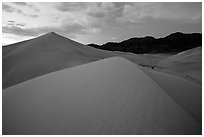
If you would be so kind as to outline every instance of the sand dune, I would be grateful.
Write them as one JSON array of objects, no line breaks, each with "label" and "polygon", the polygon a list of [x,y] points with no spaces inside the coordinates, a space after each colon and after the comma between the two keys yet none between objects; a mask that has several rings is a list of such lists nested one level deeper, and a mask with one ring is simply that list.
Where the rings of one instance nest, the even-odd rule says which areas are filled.
[{"label": "sand dune", "polygon": [[115,56],[120,56],[128,59],[136,63],[147,64],[154,64],[165,58],[133,54],[131,53],[126,53],[106,51],[86,46],[59,35],[52,32],[33,39],[17,43],[3,47],[3,61],[2,59],[3,67],[3,89],[22,82],[48,73],[67,68],[99,60],[110,57]]},{"label": "sand dune", "polygon": [[202,47],[197,47],[195,48],[181,52],[175,55],[175,57],[184,58],[192,57],[193,58],[198,57],[196,58],[201,59],[201,56],[200,56],[202,53]]},{"label": "sand dune", "polygon": [[[3,90],[3,112],[2,116],[3,124],[3,134],[201,134],[201,125],[182,107],[170,96],[169,96],[161,85],[153,80],[138,67],[133,63],[121,57],[114,57],[58,71],[29,80]],[[160,74],[158,77],[162,77]]]},{"label": "sand dune", "polygon": [[167,93],[179,104],[201,125],[202,125],[202,86],[199,84],[189,81],[185,79],[164,73],[153,70],[146,68],[141,67],[142,70],[153,80]]},{"label": "sand dune", "polygon": [[52,32],[33,39],[17,43],[3,47],[3,57],[2,61],[3,65],[2,69],[3,79],[3,89],[22,82],[48,73],[67,68],[107,58],[115,56],[120,56],[125,58],[137,64],[141,64],[144,66],[156,66],[161,71],[170,73],[177,76],[182,76],[187,79],[201,84],[201,48],[196,48],[196,50],[192,50],[186,51],[174,56],[166,54],[138,54],[106,51],[98,49],[93,48],[76,42]]},{"label": "sand dune", "polygon": [[112,56],[111,52],[95,49],[76,42],[61,36],[57,34],[52,32],[37,38],[23,42],[4,47],[3,48],[3,88],[5,88],[27,80],[38,76],[52,72],[58,70],[90,62]]},{"label": "sand dune", "polygon": [[[3,134],[201,134],[202,114],[202,89],[201,85],[202,51],[200,47],[179,53],[175,55],[161,54],[137,54],[106,51],[89,47],[66,38],[54,33],[48,33],[48,34],[29,40],[3,47],[3,99],[2,113],[3,125]],[[163,73],[158,71],[163,71],[174,75]],[[153,67],[156,71],[149,69]],[[179,77],[186,76],[182,78]]]},{"label": "sand dune", "polygon": [[198,48],[191,49],[177,54],[173,56],[171,56],[165,59],[160,61],[158,64],[160,66],[166,68],[165,72],[170,72],[170,73],[182,76],[185,76],[190,79],[196,82],[201,84],[202,80],[202,48],[200,47],[196,47]]}]

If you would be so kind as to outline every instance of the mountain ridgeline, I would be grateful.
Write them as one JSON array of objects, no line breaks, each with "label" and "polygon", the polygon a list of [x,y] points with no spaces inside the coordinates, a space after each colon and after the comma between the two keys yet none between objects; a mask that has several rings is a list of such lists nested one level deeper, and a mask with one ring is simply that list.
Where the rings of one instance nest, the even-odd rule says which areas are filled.
[{"label": "mountain ridgeline", "polygon": [[202,46],[202,34],[198,33],[185,34],[180,32],[175,32],[177,33],[173,33],[165,37],[161,38],[156,38],[149,36],[138,38],[136,37],[128,39],[118,43],[116,42],[109,42],[105,44],[101,45],[91,44],[86,45],[89,46],[105,50],[115,51],[130,52],[138,54],[151,53],[176,53],[190,49],[200,46]]}]

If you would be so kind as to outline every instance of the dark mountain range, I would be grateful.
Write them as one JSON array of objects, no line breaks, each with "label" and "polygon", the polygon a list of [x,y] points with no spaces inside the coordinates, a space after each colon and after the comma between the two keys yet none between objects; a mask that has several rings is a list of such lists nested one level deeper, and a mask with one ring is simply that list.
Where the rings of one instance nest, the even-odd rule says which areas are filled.
[{"label": "dark mountain range", "polygon": [[128,39],[118,43],[114,42],[109,42],[105,44],[101,45],[92,44],[88,44],[88,46],[89,46],[105,50],[116,51],[130,52],[138,54],[151,53],[177,53],[186,50],[194,48],[200,46],[202,46],[202,34],[198,33],[185,34],[180,32],[175,32],[177,33],[173,33],[165,37],[161,38],[156,38],[149,36],[138,38],[136,37]]}]

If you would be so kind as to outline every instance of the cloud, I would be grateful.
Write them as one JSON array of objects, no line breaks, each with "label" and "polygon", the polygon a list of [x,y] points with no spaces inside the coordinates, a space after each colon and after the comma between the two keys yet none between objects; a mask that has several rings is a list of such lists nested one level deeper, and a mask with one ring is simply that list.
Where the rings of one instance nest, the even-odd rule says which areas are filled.
[{"label": "cloud", "polygon": [[[70,9],[66,9],[66,11],[61,9],[60,12],[54,12],[47,14],[43,13],[44,15],[39,17],[36,21],[41,21],[43,22],[44,20],[48,21],[46,25],[42,26],[42,25],[35,26],[35,25],[31,26],[27,25],[27,22],[23,22],[19,21],[13,23],[12,25],[10,22],[8,26],[5,22],[5,24],[2,28],[3,33],[16,34],[14,35],[25,36],[37,36],[48,32],[53,31],[65,36],[74,37],[78,34],[95,34],[101,32],[100,25],[102,21],[98,21],[101,20],[87,14],[86,9],[81,8],[81,9],[78,7],[81,7],[85,6],[85,3],[62,3],[66,5],[71,5],[71,12]],[[39,16],[37,15],[29,15],[32,13],[26,14],[20,10],[16,9],[15,13],[16,12],[24,16],[25,17],[31,17],[35,18]],[[51,5],[51,2],[45,9],[49,9],[53,11],[52,6],[56,6],[56,4]],[[25,7],[27,3],[21,3],[20,5]],[[40,8],[42,8],[46,5],[43,3]],[[39,7],[39,6],[38,3],[34,5]],[[75,10],[78,8],[80,9],[79,10]],[[84,11],[85,12],[81,11],[80,10],[84,10]],[[59,6],[59,2],[57,5]]]},{"label": "cloud", "polygon": [[73,26],[66,25],[59,27],[46,27],[28,28],[24,28],[25,24],[17,24],[14,22],[13,22],[8,25],[9,26],[4,26],[2,27],[2,31],[3,33],[12,34],[23,36],[33,36],[33,37],[53,31],[60,34],[65,36],[69,36],[73,37],[77,34],[82,34],[95,33],[99,33],[101,31],[100,28],[87,28],[77,24],[71,25]]},{"label": "cloud", "polygon": [[6,25],[11,26],[13,26],[24,27],[27,25],[23,23],[16,23],[16,22],[12,20],[8,20],[10,21],[6,21],[9,23]]},{"label": "cloud", "polygon": [[[20,9],[16,8],[13,7],[7,4],[3,3],[2,6],[2,10],[6,12],[11,12],[9,13],[14,12],[15,12],[24,16],[30,17],[32,18],[36,18],[39,16],[37,15],[33,15],[27,14]],[[29,5],[24,2],[15,2],[15,4],[18,3],[17,5],[24,5],[22,6]]]},{"label": "cloud", "polygon": [[37,18],[39,16],[37,15],[26,15],[32,17],[33,18]]},{"label": "cloud", "polygon": [[22,23],[17,23],[16,26],[24,27],[26,24]]},{"label": "cloud", "polygon": [[99,28],[86,28],[81,30],[83,31],[81,32],[90,33],[97,33],[101,32],[101,29]]},{"label": "cloud", "polygon": [[[202,4],[197,2],[187,3],[166,3],[156,2],[152,3],[148,2],[126,2],[128,3],[120,2],[72,2],[38,2],[34,3],[26,2],[15,3],[7,2],[2,3],[3,17],[2,27],[3,33],[15,34],[21,36],[37,36],[52,31],[54,31],[62,35],[73,38],[78,36],[78,40],[87,41],[93,40],[94,41],[106,41],[111,39],[114,40],[121,40],[129,37],[133,35],[143,35],[156,34],[159,32],[170,32],[180,30],[189,31],[198,31],[201,25],[195,25],[202,22]],[[39,9],[37,13],[34,8]],[[100,36],[100,40],[96,38]]]},{"label": "cloud", "polygon": [[40,11],[40,10],[30,3],[22,2],[13,2],[13,4],[20,6],[26,6],[31,8],[37,12]]},{"label": "cloud", "polygon": [[60,12],[56,15],[57,17],[57,21],[61,23],[59,24],[63,24],[61,25],[67,24],[71,25],[76,24],[81,25],[86,27],[94,25],[97,23],[97,19],[88,15],[85,11],[86,7],[86,3],[79,3],[72,2],[68,3],[57,3],[54,7]]},{"label": "cloud", "polygon": [[38,35],[37,31],[33,29],[24,29],[18,26],[3,26],[2,28],[2,32],[5,33],[18,35],[25,36],[34,36]]},{"label": "cloud", "polygon": [[13,2],[14,4],[22,6],[26,6],[29,5],[25,2]]},{"label": "cloud", "polygon": [[114,3],[110,2],[103,2],[101,3],[93,3],[88,5],[86,11],[89,15],[100,18],[103,17],[113,15],[114,12],[116,7],[115,7]]},{"label": "cloud", "polygon": [[120,7],[116,7],[114,3],[110,2],[84,2],[86,3],[78,2],[72,2],[68,3],[60,3],[56,4],[55,8],[63,14],[67,16],[62,20],[70,20],[70,16],[72,18],[72,22],[74,19],[76,24],[77,23],[86,26],[100,26],[106,23],[107,20],[112,19],[113,19],[119,8],[122,8]]},{"label": "cloud", "polygon": [[118,9],[113,2],[83,2],[85,3],[79,2],[72,2],[68,3],[60,3],[56,5],[56,9],[57,9],[63,12],[74,12],[78,11],[82,12],[88,16],[92,16],[97,18],[101,18],[107,16],[113,15]]},{"label": "cloud", "polygon": [[39,16],[37,15],[32,15],[24,13],[22,10],[18,9],[16,9],[16,12],[24,16],[25,16],[33,18],[37,18]]},{"label": "cloud", "polygon": [[141,22],[145,20],[143,19],[161,19],[170,20],[187,21],[189,22],[194,21],[202,17],[202,7],[201,3],[161,3],[157,2],[155,3],[136,3],[126,4],[124,7],[123,12],[123,16],[117,19],[119,21],[128,22],[126,21],[133,22]]},{"label": "cloud", "polygon": [[3,11],[8,12],[17,12],[17,13],[25,15],[25,14],[22,10],[18,9],[15,8],[11,6],[4,3],[3,2],[2,7]]},{"label": "cloud", "polygon": [[66,2],[64,3],[65,2],[56,4],[55,8],[59,10],[60,11],[64,12],[71,11],[76,11],[84,9],[86,6],[86,4],[81,2]]},{"label": "cloud", "polygon": [[8,21],[8,26],[18,26],[23,27],[27,25],[24,23],[16,23],[16,22],[12,20],[8,20],[7,23]]},{"label": "cloud", "polygon": [[10,23],[15,23],[15,21],[11,20],[7,21]]},{"label": "cloud", "polygon": [[2,10],[6,12],[14,12],[15,10],[16,9],[8,5],[3,3],[2,6]]}]

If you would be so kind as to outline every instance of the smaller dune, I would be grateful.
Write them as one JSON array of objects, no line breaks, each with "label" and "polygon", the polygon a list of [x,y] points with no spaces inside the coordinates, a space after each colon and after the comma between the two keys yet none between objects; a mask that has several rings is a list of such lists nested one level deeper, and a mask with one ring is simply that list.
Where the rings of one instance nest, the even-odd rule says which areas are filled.
[{"label": "smaller dune", "polygon": [[177,54],[173,56],[171,56],[158,62],[157,65],[162,67],[165,68],[165,71],[176,75],[186,77],[186,78],[191,80],[197,83],[201,84],[202,82],[202,48],[200,47],[196,47],[198,48],[191,49]]}]

